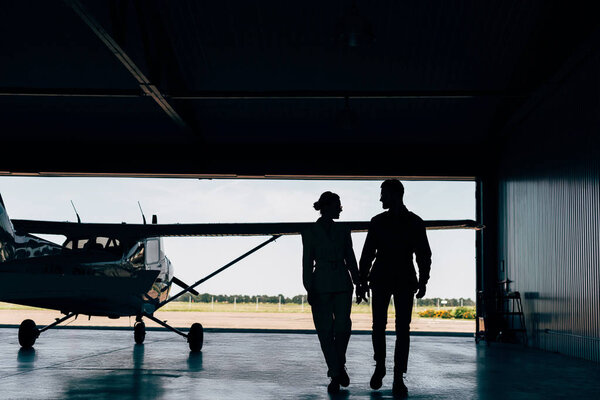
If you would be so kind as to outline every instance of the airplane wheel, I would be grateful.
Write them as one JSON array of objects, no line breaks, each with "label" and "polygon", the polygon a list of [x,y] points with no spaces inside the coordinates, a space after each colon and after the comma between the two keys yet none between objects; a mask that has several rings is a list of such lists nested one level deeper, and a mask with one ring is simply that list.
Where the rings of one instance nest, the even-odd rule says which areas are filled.
[{"label": "airplane wheel", "polygon": [[202,349],[203,341],[203,326],[199,323],[193,323],[188,333],[188,341],[191,352],[198,352]]},{"label": "airplane wheel", "polygon": [[33,320],[27,319],[22,322],[19,328],[18,335],[19,343],[22,348],[28,349],[32,348],[36,340],[39,336],[39,330]]},{"label": "airplane wheel", "polygon": [[144,322],[136,322],[134,326],[134,337],[136,344],[143,344],[146,335],[145,326]]}]

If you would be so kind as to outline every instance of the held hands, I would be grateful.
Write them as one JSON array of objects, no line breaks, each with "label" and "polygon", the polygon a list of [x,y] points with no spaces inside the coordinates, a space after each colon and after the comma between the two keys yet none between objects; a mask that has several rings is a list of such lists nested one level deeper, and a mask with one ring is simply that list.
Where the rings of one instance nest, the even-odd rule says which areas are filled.
[{"label": "held hands", "polygon": [[419,299],[423,298],[425,296],[426,290],[426,285],[424,284],[419,283],[419,284],[416,291],[416,298]]},{"label": "held hands", "polygon": [[361,283],[356,286],[356,298],[357,304],[359,304],[363,301],[367,302],[367,298],[369,297],[369,289],[367,285]]}]

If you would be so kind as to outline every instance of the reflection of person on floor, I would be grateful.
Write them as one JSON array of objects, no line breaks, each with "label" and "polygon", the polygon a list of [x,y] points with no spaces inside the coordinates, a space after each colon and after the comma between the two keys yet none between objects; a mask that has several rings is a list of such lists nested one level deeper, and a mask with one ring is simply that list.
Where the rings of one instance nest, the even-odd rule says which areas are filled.
[{"label": "reflection of person on floor", "polygon": [[[332,378],[327,391],[333,393],[338,392],[341,385],[345,387],[351,383],[345,367],[346,359],[345,355],[351,332],[351,321],[350,317],[353,291],[353,282],[358,285],[359,277],[356,259],[353,251],[350,231],[334,222],[339,216],[342,209],[339,196],[331,192],[324,192],[313,207],[321,213],[321,217],[302,234],[303,246],[303,284],[308,294],[308,301],[311,306],[315,326],[328,369],[328,376]],[[364,294],[360,284],[357,288],[357,301],[362,301]]]},{"label": "reflection of person on floor", "polygon": [[[430,275],[431,253],[424,224],[421,218],[408,210],[403,203],[404,188],[400,180],[385,180],[381,186],[381,196],[382,208],[389,210],[372,218],[360,261],[360,274],[362,284],[368,283],[371,289],[372,313],[373,320],[372,337],[376,367],[370,383],[371,387],[376,390],[380,388],[385,374],[387,309],[393,295],[396,315],[395,320],[396,340],[394,356],[394,370],[393,393],[402,396],[407,394],[407,389],[403,381],[403,375],[407,370],[410,336],[410,325],[414,293],[418,299],[425,295],[426,287]],[[413,261],[414,253],[419,271],[419,280],[417,278]]]}]

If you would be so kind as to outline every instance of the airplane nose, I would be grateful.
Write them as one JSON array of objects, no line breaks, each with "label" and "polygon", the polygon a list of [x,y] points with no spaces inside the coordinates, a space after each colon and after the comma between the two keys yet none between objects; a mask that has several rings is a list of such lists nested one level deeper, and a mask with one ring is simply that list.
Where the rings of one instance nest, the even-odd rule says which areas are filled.
[{"label": "airplane nose", "polygon": [[156,308],[153,304],[148,303],[144,303],[142,307],[142,311],[147,314],[151,315],[155,312]]}]

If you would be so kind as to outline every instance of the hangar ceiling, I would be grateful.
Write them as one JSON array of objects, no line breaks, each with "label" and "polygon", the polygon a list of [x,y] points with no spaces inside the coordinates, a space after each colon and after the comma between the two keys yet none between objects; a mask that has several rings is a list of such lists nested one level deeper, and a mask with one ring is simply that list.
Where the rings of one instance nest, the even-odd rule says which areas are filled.
[{"label": "hangar ceiling", "polygon": [[0,173],[254,176],[283,175],[381,176],[385,175],[470,177],[481,174],[501,144],[503,131],[516,114],[598,27],[598,18],[583,6],[565,2],[512,0],[441,2],[419,1],[233,1],[202,2],[190,0],[56,0],[48,1],[18,0],[1,2],[0,25],[3,60],[0,64],[0,129],[3,145]]}]

